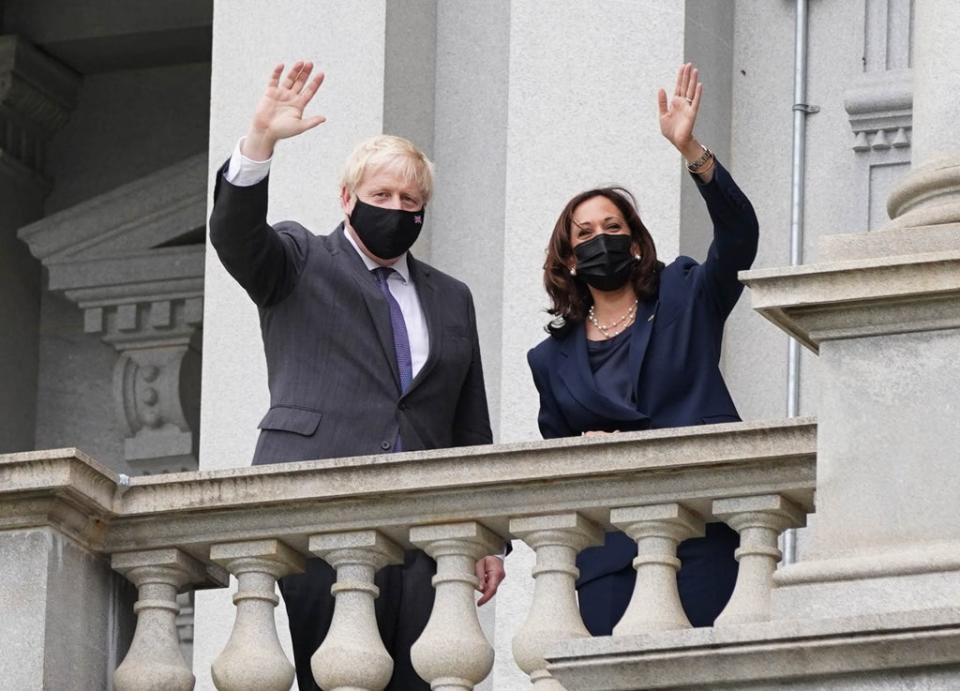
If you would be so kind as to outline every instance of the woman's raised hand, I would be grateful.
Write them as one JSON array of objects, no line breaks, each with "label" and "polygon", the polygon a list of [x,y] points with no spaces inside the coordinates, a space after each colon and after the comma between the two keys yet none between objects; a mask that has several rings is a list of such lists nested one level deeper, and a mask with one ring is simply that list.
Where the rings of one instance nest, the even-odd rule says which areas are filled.
[{"label": "woman's raised hand", "polygon": [[304,117],[305,109],[323,82],[324,75],[321,71],[308,83],[313,67],[313,62],[297,61],[283,77],[284,64],[280,64],[274,68],[266,89],[256,108],[250,130],[242,147],[244,155],[255,160],[264,160],[270,157],[277,141],[298,135],[324,122],[325,118],[321,115]]},{"label": "woman's raised hand", "polygon": [[689,151],[693,138],[693,130],[700,103],[703,85],[698,80],[699,73],[692,63],[686,63],[679,70],[674,91],[668,100],[665,89],[660,89],[658,94],[659,116],[661,132],[681,153]]}]

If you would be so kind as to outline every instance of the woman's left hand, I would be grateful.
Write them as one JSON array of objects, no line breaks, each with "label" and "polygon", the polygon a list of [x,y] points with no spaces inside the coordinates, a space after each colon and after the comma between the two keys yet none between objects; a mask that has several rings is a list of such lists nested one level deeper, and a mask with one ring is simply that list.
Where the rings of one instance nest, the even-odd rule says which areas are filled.
[{"label": "woman's left hand", "polygon": [[690,152],[693,141],[693,130],[699,108],[703,85],[698,80],[699,71],[691,63],[686,63],[679,70],[674,91],[668,102],[667,95],[664,89],[660,89],[658,94],[659,116],[661,132],[681,153]]}]

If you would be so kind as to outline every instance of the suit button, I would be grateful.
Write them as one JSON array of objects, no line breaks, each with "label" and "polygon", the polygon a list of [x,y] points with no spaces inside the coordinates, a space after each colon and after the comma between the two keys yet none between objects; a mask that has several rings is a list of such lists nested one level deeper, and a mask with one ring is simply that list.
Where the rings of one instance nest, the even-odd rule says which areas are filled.
[{"label": "suit button", "polygon": [[407,404],[404,402],[400,402],[398,406],[399,409],[402,410],[407,410]]},{"label": "suit button", "polygon": [[391,442],[384,440],[386,441],[382,441],[380,445],[381,449],[385,450],[389,450],[392,446]]}]

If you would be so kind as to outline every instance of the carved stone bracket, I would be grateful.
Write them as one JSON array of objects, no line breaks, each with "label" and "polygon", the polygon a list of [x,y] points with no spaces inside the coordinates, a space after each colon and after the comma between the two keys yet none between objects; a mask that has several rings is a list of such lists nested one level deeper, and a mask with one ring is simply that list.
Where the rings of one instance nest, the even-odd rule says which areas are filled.
[{"label": "carved stone bracket", "polygon": [[855,138],[853,149],[859,152],[909,148],[912,123],[912,82],[909,70],[898,70],[864,76],[859,84],[846,92],[845,106]]},{"label": "carved stone bracket", "polygon": [[854,137],[853,149],[856,153],[860,170],[856,198],[863,200],[863,230],[880,228],[887,223],[886,200],[897,180],[909,169],[911,158],[913,93],[910,70],[893,70],[864,74],[856,85],[845,93],[845,105]]},{"label": "carved stone bracket", "polygon": [[863,72],[844,93],[844,103],[853,135],[852,149],[856,153],[858,172],[854,197],[861,205],[862,230],[872,230],[885,226],[888,220],[885,201],[899,178],[907,172],[911,163],[913,131],[913,83],[910,57],[912,37],[912,0],[865,0],[863,21]]},{"label": "carved stone bracket", "polygon": [[199,416],[204,257],[203,231],[206,209],[206,155],[198,155],[21,229],[19,235],[48,269],[49,289],[60,290],[84,312],[84,332],[97,335],[120,353],[113,376],[116,410],[126,433],[124,444],[126,462],[141,473],[172,472],[196,469]]},{"label": "carved stone bracket", "polygon": [[45,188],[50,186],[43,176],[46,141],[67,122],[70,112],[75,108],[80,80],[78,75],[40,52],[23,39],[12,35],[0,36],[0,166],[8,172],[29,179]]}]

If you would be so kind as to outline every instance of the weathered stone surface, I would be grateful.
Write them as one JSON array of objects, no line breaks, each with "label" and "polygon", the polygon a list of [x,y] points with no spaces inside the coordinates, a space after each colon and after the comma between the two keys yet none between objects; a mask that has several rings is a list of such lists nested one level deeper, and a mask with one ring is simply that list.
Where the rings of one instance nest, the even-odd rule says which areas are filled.
[{"label": "weathered stone surface", "polygon": [[135,591],[119,574],[111,572],[108,559],[89,550],[52,527],[0,530],[0,617],[4,622],[0,635],[0,677],[4,688],[31,691],[51,689],[106,689],[114,668],[125,653],[133,632]]}]

